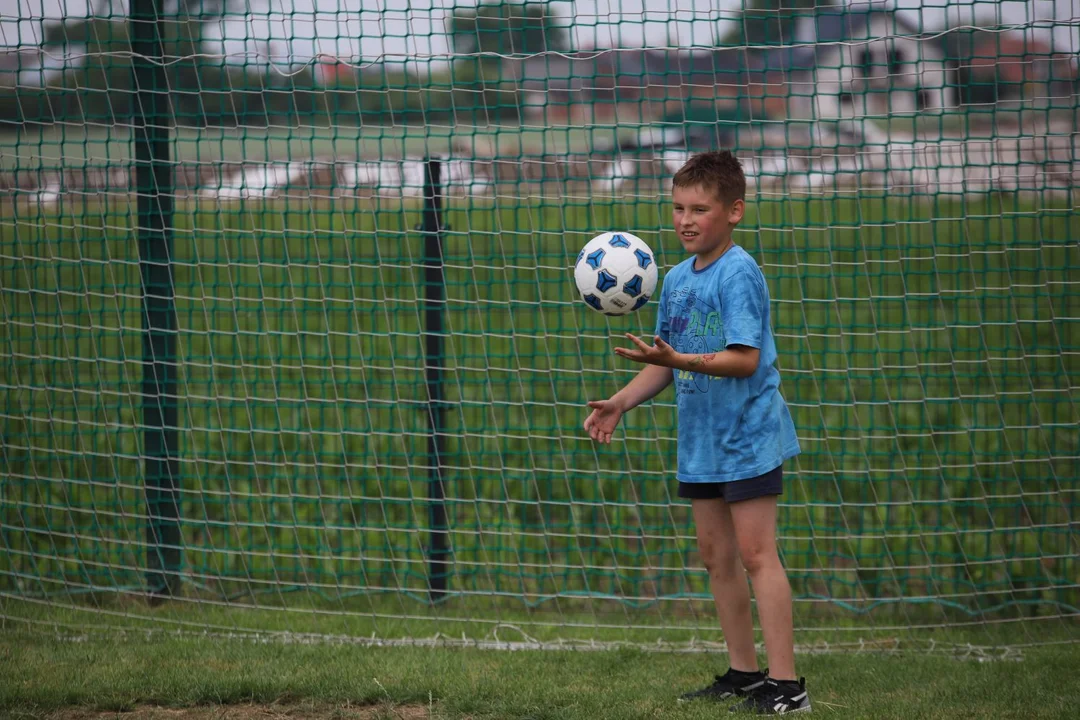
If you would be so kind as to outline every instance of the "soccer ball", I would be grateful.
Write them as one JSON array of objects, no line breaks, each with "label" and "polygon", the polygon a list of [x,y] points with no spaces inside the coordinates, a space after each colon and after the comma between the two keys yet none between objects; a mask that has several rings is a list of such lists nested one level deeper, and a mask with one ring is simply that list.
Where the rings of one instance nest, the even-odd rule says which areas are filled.
[{"label": "soccer ball", "polygon": [[644,241],[632,234],[623,232],[607,232],[595,237],[587,243],[578,255],[575,268],[575,282],[583,300],[590,307],[607,315],[622,315],[635,311],[644,305],[655,291],[658,279],[657,266],[653,252]]}]

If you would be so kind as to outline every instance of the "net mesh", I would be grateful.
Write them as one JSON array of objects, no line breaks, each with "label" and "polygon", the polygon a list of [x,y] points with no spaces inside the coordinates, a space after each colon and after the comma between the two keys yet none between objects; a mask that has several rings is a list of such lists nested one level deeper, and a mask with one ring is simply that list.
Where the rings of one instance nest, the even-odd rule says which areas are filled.
[{"label": "net mesh", "polygon": [[[690,646],[718,636],[686,502],[674,496],[675,407],[667,394],[627,415],[613,445],[597,447],[581,429],[586,402],[617,391],[637,370],[611,353],[622,333],[652,334],[655,303],[623,319],[594,314],[574,293],[570,271],[581,245],[600,231],[629,230],[651,245],[664,272],[683,259],[668,216],[670,174],[694,151],[733,148],[749,176],[749,211],[735,238],[761,265],[769,285],[783,387],[804,452],[787,466],[778,530],[801,642],[835,644],[947,640],[1014,645],[1075,639],[1079,602],[1076,468],[1080,452],[1080,228],[1075,210],[1077,53],[1075,18],[1038,16],[1027,3],[976,2],[948,9],[798,2],[541,3],[318,3],[243,5],[220,0],[49,5],[0,17],[0,333],[0,621],[409,639],[437,636],[490,640],[508,625],[529,642],[622,642]],[[153,94],[167,98],[168,158],[175,383],[177,502],[175,522],[148,485],[145,377],[146,357],[135,128]],[[166,524],[173,524],[180,593],[161,608],[141,603]],[[441,279],[423,230],[430,159],[440,176]],[[160,33],[160,56],[130,52],[141,28]],[[166,84],[146,86],[137,68],[161,68]],[[445,573],[446,594],[430,595],[433,567]]]}]

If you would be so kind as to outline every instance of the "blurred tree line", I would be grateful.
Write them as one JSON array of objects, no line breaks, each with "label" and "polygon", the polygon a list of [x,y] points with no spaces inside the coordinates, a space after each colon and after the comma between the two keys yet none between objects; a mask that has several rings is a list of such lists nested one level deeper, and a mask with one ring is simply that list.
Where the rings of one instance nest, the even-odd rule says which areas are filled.
[{"label": "blurred tree line", "polygon": [[837,0],[745,0],[738,22],[721,37],[718,44],[723,47],[763,46],[789,44],[795,42],[797,26],[802,18],[813,18],[818,9],[835,5]]},{"label": "blurred tree line", "polygon": [[[315,61],[281,74],[264,63],[236,64],[207,51],[210,32],[231,12],[243,12],[242,0],[177,0],[162,39],[172,111],[176,124],[191,126],[276,126],[355,123],[392,124],[450,121],[481,123],[520,120],[521,99],[516,80],[505,72],[502,56],[569,49],[569,35],[560,18],[542,1],[486,0],[478,6],[455,6],[446,18],[446,31],[455,60],[436,66],[424,77],[406,71],[401,63],[380,63],[359,67],[350,62],[322,63]],[[71,122],[111,124],[130,118],[135,98],[129,21],[121,6],[110,2],[95,6],[96,16],[45,23],[40,50],[49,56],[71,58],[44,86],[24,82],[6,83],[0,89],[0,124]]]},{"label": "blurred tree line", "polygon": [[[225,17],[245,12],[245,0],[166,0],[169,15],[162,38],[173,117],[180,126],[288,126],[322,124],[511,123],[521,120],[523,96],[519,84],[522,62],[509,63],[506,58],[571,49],[567,21],[552,9],[550,0],[484,0],[478,5],[455,5],[446,15],[444,28],[454,59],[432,63],[429,73],[409,72],[401,62],[365,63],[314,60],[298,68],[289,59],[286,71],[274,71],[264,59],[241,63],[220,56],[211,46]],[[136,98],[130,49],[130,22],[119,1],[96,0],[94,17],[45,22],[40,49],[43,57],[65,58],[65,66],[44,84],[30,80],[12,82],[21,72],[10,63],[31,53],[7,53],[7,68],[0,67],[0,127],[65,121],[103,125],[128,122]],[[956,69],[962,102],[990,104],[1013,93],[1037,70],[1072,94],[1079,86],[1074,61],[1029,61],[1030,49],[1016,50],[1011,64],[995,63],[1002,53],[978,34],[949,33],[946,42],[949,64]],[[765,46],[792,42],[798,23],[836,0],[747,0],[736,25],[728,24],[719,46]],[[1002,68],[1015,74],[1025,68],[1022,78],[1008,77]]]}]

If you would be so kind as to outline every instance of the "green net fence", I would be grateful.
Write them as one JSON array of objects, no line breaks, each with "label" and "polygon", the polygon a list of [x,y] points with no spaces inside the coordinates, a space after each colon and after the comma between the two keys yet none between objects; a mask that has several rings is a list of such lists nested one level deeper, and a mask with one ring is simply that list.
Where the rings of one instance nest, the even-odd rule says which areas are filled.
[{"label": "green net fence", "polygon": [[[535,640],[686,642],[718,636],[686,501],[675,497],[675,399],[667,393],[627,415],[613,445],[596,446],[582,429],[586,401],[611,395],[637,370],[611,353],[624,332],[652,333],[656,304],[610,319],[582,304],[571,279],[576,253],[595,233],[623,229],[646,240],[664,273],[684,258],[670,227],[670,176],[693,151],[730,147],[744,161],[750,210],[735,238],[761,264],[769,285],[783,387],[804,453],[788,465],[778,527],[801,640],[839,644],[867,637],[988,639],[1009,644],[1076,639],[1080,597],[1077,514],[1080,497],[1080,220],[1076,214],[1078,65],[1075,21],[983,1],[946,9],[801,2],[441,3],[234,4],[224,0],[128,1],[0,14],[0,379],[0,622],[332,633],[383,638],[488,637],[509,625]],[[160,570],[175,581],[173,601],[157,608],[132,599],[159,588]],[[167,374],[160,399],[148,373]]]}]

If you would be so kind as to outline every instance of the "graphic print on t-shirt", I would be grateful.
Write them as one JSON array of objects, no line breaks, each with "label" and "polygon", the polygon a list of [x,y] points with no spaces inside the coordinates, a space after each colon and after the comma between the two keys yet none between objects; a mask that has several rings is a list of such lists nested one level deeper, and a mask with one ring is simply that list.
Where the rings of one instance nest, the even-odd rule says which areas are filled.
[{"label": "graphic print on t-shirt", "polygon": [[[724,333],[720,310],[701,298],[694,289],[680,288],[668,297],[668,306],[670,345],[678,352],[698,355],[717,352],[724,349]],[[681,394],[708,393],[713,379],[711,375],[686,370],[676,370],[675,375],[677,392]]]}]

